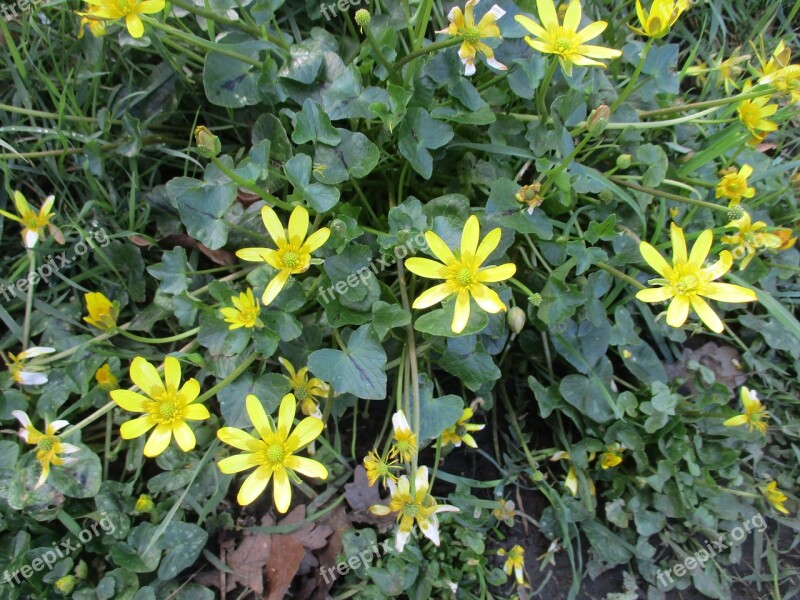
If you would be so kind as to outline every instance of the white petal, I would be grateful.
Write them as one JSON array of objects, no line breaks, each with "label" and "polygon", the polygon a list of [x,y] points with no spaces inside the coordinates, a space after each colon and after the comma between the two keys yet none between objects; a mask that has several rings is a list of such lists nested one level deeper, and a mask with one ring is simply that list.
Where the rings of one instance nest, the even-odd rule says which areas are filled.
[{"label": "white petal", "polygon": [[402,552],[404,547],[407,542],[411,532],[404,532],[398,531],[396,535],[395,546],[398,552]]},{"label": "white petal", "polygon": [[418,493],[423,490],[427,493],[429,487],[428,478],[428,471],[426,466],[420,466],[417,471],[415,482],[415,492]]},{"label": "white petal", "polygon": [[499,70],[503,70],[503,71],[507,70],[507,66],[502,63],[501,63],[494,58],[489,58],[491,59],[487,59],[487,64],[492,67]]},{"label": "white petal", "polygon": [[68,421],[64,420],[56,420],[50,424],[50,426],[54,432],[56,432],[68,425],[69,425]]},{"label": "white petal", "polygon": [[30,426],[31,422],[27,414],[20,410],[15,410],[10,412],[12,416],[13,416],[25,427]]},{"label": "white petal", "polygon": [[392,419],[393,427],[395,431],[403,431],[410,430],[410,427],[406,418],[402,411],[399,411],[393,414]]},{"label": "white petal", "polygon": [[18,374],[21,383],[25,385],[41,385],[46,384],[48,380],[46,375],[41,373],[37,373],[22,371],[21,370]]},{"label": "white petal", "polygon": [[[72,444],[66,443],[61,443],[62,453],[70,454],[72,453],[79,452],[80,448]],[[76,460],[78,459],[73,459]]]},{"label": "white petal", "polygon": [[43,354],[47,354],[55,352],[55,349],[50,347],[32,347],[17,355],[17,360],[26,360]]},{"label": "white petal", "polygon": [[423,523],[419,523],[420,529],[425,537],[432,541],[436,546],[440,546],[440,539],[439,535],[438,524],[431,519]]},{"label": "white petal", "polygon": [[503,17],[507,12],[497,5],[493,5],[491,9],[486,14],[492,14],[495,18],[496,21]]},{"label": "white petal", "polygon": [[38,240],[39,236],[38,232],[35,230],[26,230],[24,240],[24,245],[26,248],[31,249],[35,246]]},{"label": "white petal", "polygon": [[462,60],[465,66],[465,70],[464,75],[466,76],[470,76],[476,73],[476,67],[473,61]]}]

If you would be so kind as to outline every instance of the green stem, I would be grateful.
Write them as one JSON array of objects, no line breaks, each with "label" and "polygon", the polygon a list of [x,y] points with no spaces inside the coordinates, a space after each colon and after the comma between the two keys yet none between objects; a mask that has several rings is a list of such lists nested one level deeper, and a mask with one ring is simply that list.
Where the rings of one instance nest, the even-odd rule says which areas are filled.
[{"label": "green stem", "polygon": [[125,330],[119,330],[123,336],[138,342],[152,344],[163,344],[181,340],[192,336],[199,332],[200,328],[199,326],[183,333],[161,338],[150,338],[139,336]]},{"label": "green stem", "polygon": [[655,38],[650,37],[645,44],[633,74],[625,88],[610,108],[612,114],[630,95],[634,91],[636,83],[640,75]]},{"label": "green stem", "polygon": [[193,403],[201,403],[217,394],[222,389],[234,381],[255,361],[258,356],[258,352],[254,352],[238,366],[227,376],[222,380],[196,399]]},{"label": "green stem", "polygon": [[463,39],[461,36],[454,36],[441,41],[432,43],[422,48],[413,51],[401,59],[395,62],[391,72],[397,72],[408,63],[421,56],[430,53],[462,43]]},{"label": "green stem", "polygon": [[519,289],[524,292],[529,299],[534,297],[537,295],[533,291],[523,284],[518,280],[513,277],[509,279],[510,283]]},{"label": "green stem", "polygon": [[23,350],[27,349],[28,344],[30,337],[30,321],[32,309],[33,295],[33,277],[35,273],[35,254],[32,249],[27,249],[26,252],[28,256],[29,263],[28,282],[28,288],[26,300],[23,327],[23,331],[22,344]]},{"label": "green stem", "polygon": [[293,206],[279,199],[260,187],[254,182],[246,179],[240,176],[217,157],[211,157],[212,163],[218,168],[227,176],[238,185],[251,191],[256,194],[261,198],[287,211],[291,211]]},{"label": "green stem", "polygon": [[696,206],[703,207],[727,213],[727,207],[719,205],[709,202],[685,197],[680,195],[662,191],[632,183],[624,179],[616,177],[609,178],[615,183],[624,187],[657,196]]},{"label": "green stem", "polygon": [[194,14],[214,21],[219,24],[234,28],[260,39],[265,36],[268,41],[282,46],[282,41],[271,34],[256,27],[247,24],[239,20],[235,20],[227,18],[200,7],[190,2],[185,2],[182,0],[171,0],[172,4],[189,12]]},{"label": "green stem", "polygon": [[414,39],[412,39],[412,49],[417,50],[421,47],[423,42],[425,33],[430,20],[430,16],[433,8],[433,0],[423,0],[423,2],[418,13],[418,20],[417,24],[418,28],[415,35]]},{"label": "green stem", "polygon": [[[419,378],[415,338],[413,325],[410,321],[406,327],[408,351],[408,357],[410,369],[410,385],[414,403],[413,410],[412,429],[419,443],[420,419],[421,421],[420,407]],[[403,261],[398,261],[397,265],[398,269],[398,278],[400,289],[402,306],[407,312],[411,313],[406,283]],[[412,460],[410,482],[411,480],[412,495],[414,492],[414,483],[416,478],[418,463],[418,451],[413,453]]]},{"label": "green stem", "polygon": [[592,135],[586,134],[570,154],[554,169],[546,174],[546,180],[541,190],[540,194],[544,199],[547,193],[558,176],[572,161],[583,149],[592,137]]},{"label": "green stem", "polygon": [[548,118],[548,112],[545,100],[546,93],[551,83],[558,65],[558,61],[555,59],[551,59],[544,78],[542,81],[536,94],[536,102],[540,120],[546,122]]},{"label": "green stem", "polygon": [[610,273],[640,290],[645,289],[647,287],[634,278],[611,266],[604,262],[600,261],[595,263],[599,268]]},{"label": "green stem", "polygon": [[391,69],[392,67],[382,52],[368,24],[362,28],[378,62],[387,72],[389,79],[397,83],[397,73]]},{"label": "green stem", "polygon": [[664,108],[650,111],[645,111],[638,113],[640,118],[657,117],[690,110],[711,108],[756,98],[772,94],[775,90],[773,86],[768,86],[767,88],[730,97],[692,103]]}]

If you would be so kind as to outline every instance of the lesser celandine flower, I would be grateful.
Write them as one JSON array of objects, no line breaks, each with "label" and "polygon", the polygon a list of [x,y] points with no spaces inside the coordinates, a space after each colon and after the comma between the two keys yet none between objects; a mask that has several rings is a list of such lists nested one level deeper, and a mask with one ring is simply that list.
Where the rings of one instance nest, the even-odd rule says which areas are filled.
[{"label": "lesser celandine flower", "polygon": [[87,308],[88,316],[83,318],[84,321],[102,331],[110,331],[116,328],[119,311],[119,302],[109,300],[106,296],[99,292],[91,292],[85,294],[85,300]]},{"label": "lesser celandine flower", "polygon": [[41,372],[41,368],[33,364],[24,364],[29,360],[45,354],[53,353],[56,349],[49,347],[32,347],[16,355],[8,353],[9,358],[11,362],[8,366],[10,372],[15,382],[21,385],[42,385],[48,382],[47,375]]},{"label": "lesser celandine flower", "polygon": [[288,373],[288,378],[294,395],[297,401],[299,401],[302,414],[309,416],[321,417],[318,400],[327,397],[330,389],[327,383],[317,378],[309,378],[309,371],[308,367],[303,367],[297,372],[291,362],[281,356],[278,360]]},{"label": "lesser celandine flower", "polygon": [[685,238],[681,228],[671,223],[673,259],[671,266],[653,246],[646,242],[641,242],[639,247],[644,260],[662,277],[650,281],[651,285],[660,286],[639,291],[636,295],[637,299],[650,303],[671,300],[667,313],[666,324],[678,328],[686,322],[691,307],[705,324],[714,332],[721,333],[724,329],[722,321],[704,299],[708,298],[722,302],[737,303],[756,301],[757,297],[753,291],[738,285],[714,282],[731,269],[733,259],[729,251],[723,250],[718,261],[709,267],[703,266],[713,243],[713,230],[706,230],[701,233],[688,256]]},{"label": "lesser celandine flower", "polygon": [[490,313],[505,311],[506,306],[495,292],[484,284],[508,280],[516,271],[515,263],[507,263],[500,266],[482,267],[483,263],[497,247],[501,238],[501,228],[492,229],[481,242],[478,218],[473,215],[468,218],[462,233],[460,251],[454,254],[439,236],[432,231],[425,232],[425,237],[431,250],[441,263],[425,258],[413,257],[406,260],[405,265],[409,271],[423,277],[435,279],[444,279],[445,283],[434,286],[421,294],[413,303],[413,309],[425,309],[452,295],[456,295],[455,311],[451,326],[452,332],[459,333],[466,327],[470,313],[470,296],[474,299],[483,310]]},{"label": "lesser celandine flower", "polygon": [[723,422],[723,426],[730,427],[747,424],[750,431],[757,430],[762,434],[766,434],[767,424],[765,421],[769,418],[766,409],[758,398],[756,391],[743,386],[740,390],[740,396],[744,409],[744,413],[735,416],[728,419]]},{"label": "lesser celandine flower", "polygon": [[761,50],[752,42],[751,43],[756,53],[756,56],[760,64],[760,68],[754,69],[759,77],[765,77],[789,65],[791,58],[791,50],[787,46],[783,40],[779,42],[769,59],[764,59],[763,42],[763,38],[759,38]]},{"label": "lesser celandine flower", "polygon": [[617,443],[615,443],[607,448],[606,452],[601,453],[598,460],[601,469],[606,470],[617,466],[622,463],[623,458],[622,455],[624,451],[624,447]]},{"label": "lesser celandine flower", "polygon": [[89,17],[82,16],[79,23],[79,30],[77,36],[78,39],[82,39],[85,32],[85,26],[89,26],[90,31],[94,37],[99,37],[103,36],[107,33],[104,22],[87,18]]},{"label": "lesser celandine flower", "polygon": [[384,516],[396,512],[399,525],[396,536],[395,545],[398,552],[402,552],[410,536],[416,522],[424,536],[433,542],[437,547],[440,543],[437,513],[444,512],[458,512],[459,508],[448,505],[438,505],[429,492],[428,471],[426,466],[420,466],[417,471],[413,495],[410,489],[410,482],[405,474],[396,483],[390,479],[388,483],[391,494],[389,506],[381,505],[374,505],[370,507],[370,512],[377,515]]},{"label": "lesser celandine flower", "polygon": [[524,549],[519,545],[515,545],[507,552],[502,548],[498,550],[498,555],[507,557],[504,564],[503,571],[509,576],[514,573],[517,585],[522,586],[526,585],[523,572],[524,570]]},{"label": "lesser celandine flower", "polygon": [[381,479],[385,488],[387,480],[397,481],[397,477],[392,471],[400,468],[395,460],[389,459],[385,460],[378,454],[376,450],[373,450],[364,458],[363,463],[370,486],[374,485],[378,479]]},{"label": "lesser celandine flower", "polygon": [[537,7],[541,25],[526,16],[518,15],[514,18],[537,39],[526,36],[525,40],[531,47],[543,53],[556,55],[565,73],[571,75],[573,65],[606,67],[604,63],[594,59],[613,59],[621,56],[621,51],[585,43],[600,35],[606,28],[608,24],[603,21],[594,22],[579,31],[582,13],[579,0],[570,0],[564,16],[563,24],[559,23],[558,15],[553,0],[537,0]]},{"label": "lesser celandine flower", "polygon": [[246,292],[242,292],[237,296],[231,298],[234,307],[225,307],[220,310],[225,322],[229,323],[229,330],[233,330],[241,328],[255,328],[262,327],[263,323],[259,318],[261,309],[257,301],[254,296],[252,289],[248,288]]},{"label": "lesser celandine flower", "polygon": [[16,215],[0,209],[0,215],[18,222],[23,226],[21,234],[24,247],[29,249],[34,247],[37,242],[43,235],[45,227],[55,228],[49,223],[53,215],[52,209],[55,197],[51,195],[46,198],[38,212],[32,209],[26,199],[21,192],[15,190],[13,197],[17,215]]},{"label": "lesser celandine flower", "polygon": [[67,426],[68,422],[64,420],[57,420],[45,425],[45,433],[41,432],[33,426],[27,414],[23,411],[15,410],[10,413],[20,422],[23,427],[18,434],[26,443],[37,446],[36,458],[42,468],[41,474],[35,486],[37,488],[44,484],[49,475],[51,465],[58,466],[75,462],[78,459],[61,457],[62,454],[68,454],[78,452],[79,448],[71,444],[60,441],[57,432]]},{"label": "lesser celandine flower", "polygon": [[767,231],[767,226],[765,222],[759,221],[752,223],[750,215],[743,211],[743,216],[730,222],[727,226],[738,228],[735,233],[721,237],[721,242],[733,245],[732,254],[733,258],[740,261],[739,269],[745,269],[760,249],[779,250],[788,249],[794,245],[796,238],[791,237],[791,230],[782,228],[772,232]]},{"label": "lesser celandine flower", "polygon": [[[562,460],[568,461],[569,465],[568,474],[564,481],[564,485],[569,490],[573,497],[578,496],[578,480],[577,473],[572,463],[571,458],[569,453],[565,451],[559,451],[549,458],[549,461],[554,462]],[[595,496],[596,490],[594,483],[590,478],[588,482],[591,496]],[[590,456],[589,461],[593,460],[595,456],[593,452]]]},{"label": "lesser celandine flower", "polygon": [[755,194],[755,188],[748,186],[748,179],[753,172],[753,168],[744,163],[738,172],[735,171],[725,174],[721,179],[716,188],[716,197],[719,198],[723,197],[728,199],[733,203],[739,203],[744,198],[752,198]]},{"label": "lesser celandine flower", "polygon": [[790,514],[788,509],[786,509],[784,505],[788,498],[781,490],[777,489],[777,481],[773,481],[768,484],[761,487],[761,490],[765,497],[765,498],[775,509],[784,514]]},{"label": "lesser celandine flower", "polygon": [[118,379],[112,372],[109,364],[105,363],[95,372],[95,379],[101,389],[110,391],[118,388]]},{"label": "lesser celandine flower", "polygon": [[124,19],[127,30],[133,38],[141,38],[144,32],[144,26],[140,16],[162,12],[165,6],[165,0],[84,0],[90,7],[87,11],[78,14],[91,20],[102,21]]},{"label": "lesser celandine flower", "polygon": [[485,424],[473,424],[468,422],[473,416],[473,409],[468,407],[463,410],[462,415],[456,423],[444,431],[441,435],[443,444],[452,444],[457,447],[461,446],[462,442],[473,448],[477,448],[478,446],[471,433],[485,428]]},{"label": "lesser celandine flower", "polygon": [[305,417],[292,432],[296,404],[293,394],[284,395],[279,408],[277,427],[267,414],[258,398],[251,394],[246,397],[246,410],[260,438],[256,438],[240,429],[225,426],[217,431],[218,439],[246,453],[228,457],[218,462],[219,469],[226,474],[236,473],[255,467],[255,471],[246,478],[237,495],[237,502],[243,506],[248,505],[261,495],[271,479],[273,479],[273,496],[276,508],[281,513],[286,513],[291,503],[291,479],[299,481],[295,471],[312,478],[327,479],[328,473],[326,467],[316,460],[295,455],[297,452],[317,438],[323,430],[323,421],[314,417]]},{"label": "lesser celandine flower", "polygon": [[136,438],[155,428],[145,444],[144,455],[148,457],[158,456],[166,449],[174,435],[178,446],[185,452],[191,451],[196,445],[196,439],[193,431],[186,421],[198,421],[208,419],[210,415],[206,407],[195,402],[200,392],[200,384],[192,377],[181,387],[181,365],[175,357],[167,356],[164,362],[164,379],[163,382],[155,366],[142,357],[135,357],[130,366],[130,378],[140,388],[144,395],[128,390],[115,390],[110,393],[113,400],[124,410],[146,414],[122,424],[120,430],[121,437],[126,440]]},{"label": "lesser celandine flower", "polygon": [[514,519],[516,515],[515,503],[510,500],[498,499],[498,506],[492,510],[492,515],[497,519],[505,522],[506,526],[513,527]]},{"label": "lesser celandine flower", "polygon": [[789,96],[791,103],[795,103],[800,102],[800,65],[789,65],[760,79],[758,83],[765,84],[772,83],[778,91]]},{"label": "lesser celandine flower", "polygon": [[311,263],[311,254],[325,243],[330,235],[330,230],[324,226],[306,238],[309,226],[309,213],[302,205],[295,207],[290,217],[287,232],[283,227],[275,212],[271,207],[266,206],[261,209],[261,216],[268,233],[276,245],[278,249],[262,248],[244,248],[236,252],[237,256],[243,260],[255,262],[265,262],[279,271],[277,275],[268,283],[262,297],[262,303],[266,306],[270,304],[284,287],[290,276],[307,271]]},{"label": "lesser celandine flower", "polygon": [[412,431],[404,414],[403,411],[398,411],[392,417],[394,442],[390,453],[390,457],[399,456],[403,462],[409,462],[416,453],[417,449],[417,441],[416,436]]},{"label": "lesser celandine flower", "polygon": [[476,56],[479,52],[485,55],[490,66],[500,70],[507,70],[506,66],[496,60],[492,48],[480,40],[488,38],[501,38],[500,31],[496,23],[506,12],[495,4],[481,19],[476,25],[474,18],[473,11],[479,0],[467,0],[463,14],[459,7],[453,7],[448,14],[449,28],[437,32],[452,35],[459,35],[463,37],[463,42],[459,50],[459,55],[465,67],[465,75],[469,76],[474,74],[476,70],[475,63]]},{"label": "lesser celandine flower", "polygon": [[642,5],[640,0],[636,0],[636,10],[637,16],[641,25],[641,29],[630,26],[632,30],[641,35],[656,38],[660,38],[666,35],[682,13],[689,7],[689,0],[654,0],[649,11],[646,11]]},{"label": "lesser celandine flower", "polygon": [[[778,109],[778,104],[768,104],[769,98],[767,95],[743,101],[738,104],[737,111],[740,121],[750,132],[754,136],[760,136],[766,133],[778,130],[777,124],[769,120],[769,117],[775,114]],[[752,86],[748,81],[744,86],[743,93],[749,92]]]}]

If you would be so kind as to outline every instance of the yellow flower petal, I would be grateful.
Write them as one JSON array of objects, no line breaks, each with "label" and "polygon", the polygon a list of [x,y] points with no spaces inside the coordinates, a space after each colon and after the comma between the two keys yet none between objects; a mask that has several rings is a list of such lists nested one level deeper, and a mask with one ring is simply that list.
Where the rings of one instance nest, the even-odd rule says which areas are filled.
[{"label": "yellow flower petal", "polygon": [[679,327],[683,325],[687,319],[690,305],[689,299],[685,296],[675,296],[667,309],[667,324],[673,327]]},{"label": "yellow flower petal", "polygon": [[304,207],[297,205],[291,213],[288,225],[289,244],[293,246],[300,246],[305,238],[308,231],[309,223],[309,213]]},{"label": "yellow flower petal", "polygon": [[262,296],[262,304],[265,306],[269,305],[278,295],[288,281],[291,274],[288,270],[281,271],[268,283]]},{"label": "yellow flower petal", "polygon": [[292,455],[286,458],[285,463],[286,467],[302,474],[308,477],[323,479],[327,479],[328,475],[328,471],[324,465],[317,461],[308,458]]},{"label": "yellow flower petal", "polygon": [[273,486],[273,496],[276,508],[280,513],[285,514],[289,509],[291,502],[291,487],[287,471],[282,467],[275,468]]},{"label": "yellow flower petal", "polygon": [[322,420],[315,417],[306,417],[301,421],[287,439],[285,444],[288,451],[293,453],[308,444],[319,436],[324,426]]},{"label": "yellow flower petal", "polygon": [[196,444],[196,438],[190,426],[185,421],[181,420],[172,425],[172,433],[174,436],[179,447],[185,452],[193,450]]},{"label": "yellow flower petal", "polygon": [[234,474],[251,468],[260,464],[256,453],[245,453],[243,454],[235,455],[223,459],[218,462],[218,467],[223,474]]},{"label": "yellow flower petal", "polygon": [[748,417],[742,413],[741,415],[737,415],[728,419],[723,422],[723,425],[727,427],[745,425],[748,421]]},{"label": "yellow flower petal", "polygon": [[756,301],[758,296],[751,290],[738,285],[723,283],[708,283],[703,290],[703,295],[714,300],[732,303],[738,303]]},{"label": "yellow flower petal", "polygon": [[262,465],[247,477],[241,487],[237,496],[237,501],[240,505],[245,506],[250,504],[259,497],[266,487],[272,475],[272,467],[268,465]]},{"label": "yellow flower petal", "polygon": [[[682,229],[672,222],[670,228],[670,233],[672,245],[673,259],[673,264],[684,263],[687,261],[687,249],[685,237]],[[652,264],[650,265],[654,268],[656,267]],[[667,276],[662,273],[662,276]],[[661,273],[657,268],[656,270]]]},{"label": "yellow flower petal", "polygon": [[122,438],[127,440],[136,438],[144,434],[157,424],[149,414],[123,423],[120,428],[120,434]]},{"label": "yellow flower petal", "polygon": [[646,263],[664,278],[669,279],[672,274],[672,269],[665,259],[663,257],[653,246],[644,241],[640,243],[639,248],[640,252]]},{"label": "yellow flower petal", "polygon": [[423,309],[437,304],[450,295],[455,291],[449,283],[444,283],[435,286],[427,290],[418,296],[411,307],[417,309]]},{"label": "yellow flower petal", "polygon": [[443,279],[447,277],[448,269],[445,265],[430,259],[417,257],[406,259],[404,265],[409,271],[421,277],[437,279]]},{"label": "yellow flower petal", "polygon": [[700,235],[695,242],[692,248],[689,258],[689,262],[699,268],[702,266],[709,254],[713,241],[713,232],[710,230],[705,230]]},{"label": "yellow flower petal", "polygon": [[157,425],[146,442],[143,453],[147,457],[151,458],[160,455],[169,445],[172,435],[172,430],[170,426],[162,423]]},{"label": "yellow flower petal", "polygon": [[166,389],[170,392],[177,392],[180,386],[181,369],[179,360],[171,356],[166,356],[164,363],[164,382]]},{"label": "yellow flower petal", "polygon": [[440,237],[432,231],[425,231],[425,237],[430,249],[433,253],[442,263],[447,264],[456,262],[455,257],[450,249]]},{"label": "yellow flower petal", "polygon": [[[281,441],[287,441],[293,424],[296,411],[296,399],[294,395],[289,393],[282,398],[279,408],[277,427],[276,433]],[[294,450],[288,450],[291,452]]]},{"label": "yellow flower petal", "polygon": [[146,404],[150,400],[140,394],[127,390],[115,390],[110,392],[111,397],[122,409],[134,412],[146,412]]},{"label": "yellow flower petal", "polygon": [[301,252],[311,253],[321,247],[330,238],[330,229],[323,227],[313,233],[306,239],[301,248]]},{"label": "yellow flower petal", "polygon": [[476,281],[483,283],[494,283],[504,281],[514,276],[516,272],[516,265],[513,263],[507,263],[497,266],[484,268],[478,271]]},{"label": "yellow flower petal", "polygon": [[722,322],[719,317],[703,298],[699,296],[691,296],[691,306],[705,324],[713,331],[717,333],[722,333],[724,327]]},{"label": "yellow flower petal", "polygon": [[671,288],[667,286],[663,286],[665,287],[651,288],[641,290],[636,294],[636,298],[644,302],[651,303],[666,301],[671,298],[674,294]]},{"label": "yellow flower petal", "polygon": [[480,307],[487,312],[492,314],[507,310],[505,305],[497,294],[493,290],[482,284],[477,284],[470,288],[470,293]]},{"label": "yellow flower petal", "polygon": [[145,394],[151,398],[159,397],[166,393],[163,383],[155,366],[150,363],[142,357],[135,357],[130,366],[130,376],[132,380]]},{"label": "yellow flower petal", "polygon": [[264,443],[250,435],[243,430],[231,427],[222,427],[217,432],[217,436],[221,441],[238,449],[253,452],[258,452],[264,449]]},{"label": "yellow flower petal", "polygon": [[210,414],[208,410],[204,405],[195,403],[191,404],[184,409],[184,419],[189,420],[204,420],[210,418]]},{"label": "yellow flower petal", "polygon": [[479,245],[475,254],[474,261],[474,266],[480,266],[498,246],[501,239],[502,232],[500,228],[495,228],[486,235]]},{"label": "yellow flower petal", "polygon": [[[196,400],[200,392],[200,385],[198,381],[192,378],[187,380],[177,393],[177,399],[185,405],[190,404]],[[179,386],[179,379],[177,383]]]},{"label": "yellow flower petal", "polygon": [[[558,28],[559,24],[555,3],[551,0],[537,0],[537,8],[539,17],[543,27],[547,30],[552,30]],[[578,3],[578,0],[571,0],[570,5]]]},{"label": "yellow flower petal", "polygon": [[564,17],[563,28],[569,31],[577,31],[580,24],[582,13],[580,3],[578,0],[571,0],[567,7]]},{"label": "yellow flower petal", "polygon": [[458,292],[454,312],[454,317],[451,326],[452,331],[455,333],[460,333],[465,328],[470,316],[470,299],[469,292],[463,289]]},{"label": "yellow flower petal", "polygon": [[141,38],[144,32],[144,27],[142,22],[139,16],[135,13],[131,13],[126,16],[126,26],[130,35],[134,38]]},{"label": "yellow flower petal", "polygon": [[266,438],[273,433],[268,418],[263,406],[258,398],[254,394],[249,394],[246,398],[246,410],[251,421],[262,438]]},{"label": "yellow flower petal", "polygon": [[480,238],[480,229],[478,220],[475,215],[471,215],[467,220],[462,231],[460,251],[462,261],[469,263],[473,258],[477,249]]}]

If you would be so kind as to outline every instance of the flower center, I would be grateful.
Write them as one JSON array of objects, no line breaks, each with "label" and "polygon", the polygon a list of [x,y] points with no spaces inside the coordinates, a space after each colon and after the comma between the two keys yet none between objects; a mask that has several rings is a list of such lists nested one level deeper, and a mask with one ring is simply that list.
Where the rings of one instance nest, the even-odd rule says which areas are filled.
[{"label": "flower center", "polygon": [[737,193],[740,191],[741,187],[741,182],[737,179],[733,179],[731,180],[730,180],[727,186],[729,192]]},{"label": "flower center", "polygon": [[740,109],[740,114],[742,122],[750,129],[755,129],[758,125],[760,121],[760,112],[758,108],[751,103],[745,103]]},{"label": "flower center", "polygon": [[407,503],[403,508],[403,514],[413,517],[416,517],[419,511],[419,506],[414,503]]},{"label": "flower center", "polygon": [[474,282],[474,278],[471,270],[463,266],[456,275],[455,279],[461,286],[465,287],[470,286]]},{"label": "flower center", "polygon": [[242,321],[246,323],[249,328],[254,325],[260,312],[258,306],[244,308],[241,312]]},{"label": "flower center", "polygon": [[38,443],[38,448],[44,452],[48,452],[53,449],[57,440],[56,436],[46,436],[41,439]]},{"label": "flower center", "polygon": [[269,446],[266,452],[266,457],[269,462],[273,464],[281,464],[284,459],[286,454],[283,445],[279,444],[274,444]]},{"label": "flower center", "polygon": [[298,402],[301,402],[307,398],[308,394],[307,390],[305,386],[299,386],[294,389],[294,395]]},{"label": "flower center", "polygon": [[160,403],[158,409],[158,415],[162,422],[168,423],[174,420],[178,414],[178,408],[175,402],[171,400],[167,400]]},{"label": "flower center", "polygon": [[129,5],[129,1],[127,0],[117,0],[118,2],[118,7],[121,12],[125,15],[127,15],[131,14],[132,10],[130,6]]},{"label": "flower center", "polygon": [[692,274],[681,275],[673,284],[673,287],[677,295],[683,295],[693,293],[698,288],[700,283],[697,277]]},{"label": "flower center", "polygon": [[558,38],[554,44],[555,49],[558,54],[565,55],[571,51],[572,47],[572,42],[569,38],[564,37]]},{"label": "flower center", "polygon": [[481,38],[481,34],[478,28],[474,26],[470,27],[466,27],[463,35],[465,42],[471,45],[475,45],[479,42]]},{"label": "flower center", "polygon": [[283,261],[285,266],[290,269],[294,269],[298,267],[300,263],[300,256],[293,251],[289,250],[284,253],[283,257]]}]

